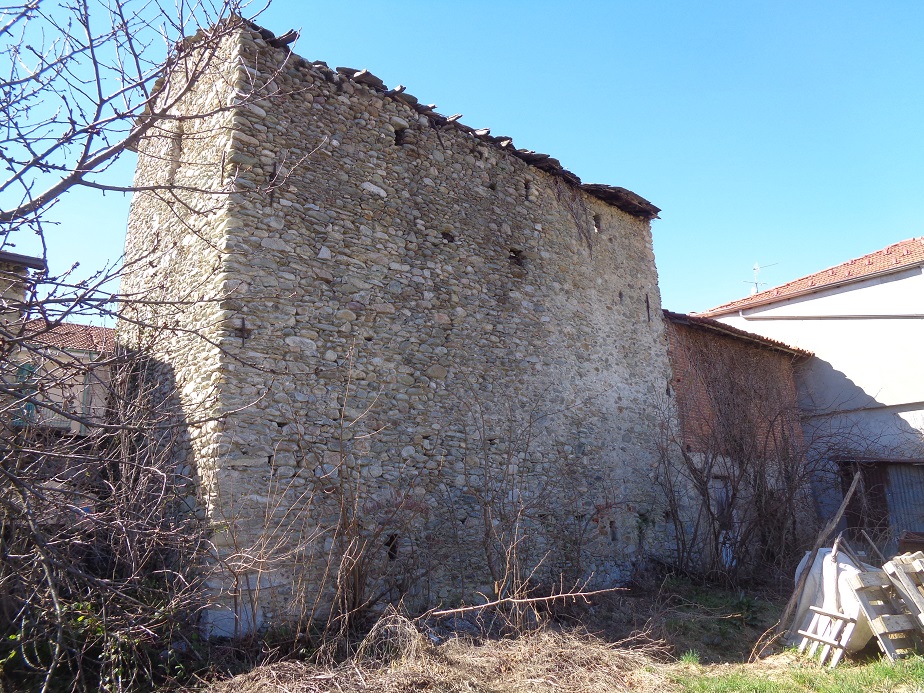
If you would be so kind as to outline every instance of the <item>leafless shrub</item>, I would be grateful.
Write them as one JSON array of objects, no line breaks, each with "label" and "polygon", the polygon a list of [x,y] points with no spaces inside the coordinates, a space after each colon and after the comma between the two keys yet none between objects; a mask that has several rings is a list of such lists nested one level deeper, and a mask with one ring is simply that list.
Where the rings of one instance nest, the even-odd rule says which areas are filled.
[{"label": "leafless shrub", "polygon": [[[3,265],[0,277],[0,675],[18,685],[45,690],[144,690],[183,673],[178,669],[198,657],[195,626],[205,598],[203,567],[214,554],[197,502],[198,471],[178,462],[189,448],[187,425],[210,423],[206,411],[180,413],[179,396],[168,368],[145,355],[145,348],[178,330],[169,320],[147,321],[156,302],[168,313],[222,298],[218,296],[163,297],[154,292],[113,300],[114,285],[128,268],[115,262],[77,280],[74,272],[26,274]],[[217,49],[243,23],[236,1],[210,3],[81,2],[58,5],[29,0],[0,8],[0,103],[2,175],[0,183],[0,250],[11,251],[27,234],[39,237],[44,262],[55,255],[44,243],[48,212],[61,197],[77,187],[153,195],[191,214],[207,214],[214,201],[233,191],[233,186],[188,189],[170,180],[141,190],[105,175],[114,162],[147,138],[165,138],[260,94],[241,94],[238,101],[178,117],[173,111],[200,77],[212,71]],[[102,344],[75,349],[59,343],[71,320],[111,322],[117,318],[136,329],[138,351],[130,352]]]},{"label": "leafless shrub", "polygon": [[102,420],[88,421],[88,434],[76,436],[26,424],[7,427],[0,463],[0,532],[4,548],[0,568],[0,599],[3,605],[3,674],[16,678],[36,676],[45,690],[57,679],[73,681],[75,690],[100,686],[123,691],[168,676],[169,648],[189,646],[183,624],[194,620],[201,601],[199,579],[188,568],[203,552],[206,537],[189,501],[194,495],[192,478],[176,465],[174,453],[179,429],[164,410],[162,382],[152,382],[146,361],[127,354],[110,359],[109,412]]},{"label": "leafless shrub", "polygon": [[676,397],[664,400],[662,415],[661,464],[659,478],[673,523],[676,566],[685,571],[702,575],[735,586],[743,580],[787,573],[797,562],[811,533],[814,513],[808,500],[817,465],[806,453],[792,379],[784,357],[756,347],[717,348],[714,335],[691,330],[683,338],[671,342],[673,358],[685,364],[684,380],[676,388]]}]

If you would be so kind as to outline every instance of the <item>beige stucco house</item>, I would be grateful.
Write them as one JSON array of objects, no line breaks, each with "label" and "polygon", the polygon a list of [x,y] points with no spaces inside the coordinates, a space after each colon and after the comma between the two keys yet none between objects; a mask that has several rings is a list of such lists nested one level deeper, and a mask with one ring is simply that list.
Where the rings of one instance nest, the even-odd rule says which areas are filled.
[{"label": "beige stucco house", "polygon": [[702,315],[815,353],[798,369],[799,396],[805,431],[814,452],[841,466],[861,462],[866,476],[868,507],[854,507],[850,521],[881,533],[884,547],[893,548],[898,534],[904,531],[924,532],[924,371],[921,367],[921,345],[924,341],[924,238],[912,238],[763,292],[705,311]]}]

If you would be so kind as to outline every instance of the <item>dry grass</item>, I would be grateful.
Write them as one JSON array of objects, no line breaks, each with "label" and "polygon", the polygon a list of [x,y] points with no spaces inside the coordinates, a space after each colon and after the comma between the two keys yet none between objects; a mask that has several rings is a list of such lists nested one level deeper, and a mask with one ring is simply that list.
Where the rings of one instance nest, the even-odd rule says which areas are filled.
[{"label": "dry grass", "polygon": [[[588,634],[580,626],[570,629],[550,625],[515,637],[453,637],[439,644],[394,609],[381,616],[349,661],[333,666],[287,661],[260,667],[240,676],[200,687],[197,693],[400,693],[418,691],[457,693],[605,693],[625,691],[715,693],[786,693],[793,691],[828,693],[852,693],[856,691],[918,693],[924,691],[924,658],[914,658],[894,665],[874,655],[868,660],[853,658],[830,671],[788,650],[753,663],[744,663],[766,620],[779,613],[778,604],[710,589],[683,585],[667,599],[661,592],[654,599],[598,600],[597,611],[583,614],[583,622],[599,629],[603,637]],[[644,636],[621,641],[618,626],[629,626],[620,610],[631,611],[634,620],[670,639],[671,644]],[[725,657],[715,656],[724,649]]]},{"label": "dry grass", "polygon": [[433,645],[408,621],[394,614],[384,625],[371,633],[352,660],[333,668],[325,668],[301,662],[283,662],[259,668],[230,680],[213,684],[204,690],[208,693],[295,693],[358,692],[395,693],[409,691],[438,691],[450,693],[500,693],[531,692],[583,693],[633,691],[664,691],[672,689],[669,679],[659,671],[658,662],[663,659],[665,649],[658,643],[637,638],[634,642],[609,643],[584,633],[546,629],[516,637],[479,643],[457,638],[440,645]]}]

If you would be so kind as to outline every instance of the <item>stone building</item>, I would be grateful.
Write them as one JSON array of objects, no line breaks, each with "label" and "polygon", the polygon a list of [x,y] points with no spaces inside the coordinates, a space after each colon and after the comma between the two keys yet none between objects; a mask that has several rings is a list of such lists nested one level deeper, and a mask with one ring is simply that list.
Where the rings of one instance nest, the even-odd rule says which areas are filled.
[{"label": "stone building", "polygon": [[123,291],[133,323],[122,325],[123,338],[151,352],[186,421],[188,437],[180,456],[199,477],[199,510],[212,521],[219,563],[210,585],[229,610],[208,616],[214,633],[236,632],[274,620],[315,616],[333,601],[358,606],[404,596],[412,606],[457,600],[579,579],[610,585],[628,578],[663,547],[664,512],[653,483],[657,460],[658,412],[670,375],[650,229],[659,209],[626,189],[584,184],[555,160],[436,113],[399,87],[390,89],[370,73],[300,59],[267,31],[246,24],[227,36],[175,108],[176,121],[138,144],[137,186],[129,221]]}]

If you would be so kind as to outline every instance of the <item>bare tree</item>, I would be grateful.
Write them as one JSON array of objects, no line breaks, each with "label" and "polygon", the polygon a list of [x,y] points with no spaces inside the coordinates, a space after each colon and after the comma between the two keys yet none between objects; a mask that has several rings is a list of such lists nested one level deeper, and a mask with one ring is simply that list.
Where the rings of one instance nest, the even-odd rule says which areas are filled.
[{"label": "bare tree", "polygon": [[[104,331],[71,327],[70,319],[143,319],[144,311],[125,309],[161,299],[138,295],[117,303],[112,300],[113,286],[125,269],[116,261],[78,282],[68,273],[55,276],[42,269],[55,251],[44,243],[49,210],[75,188],[154,194],[170,204],[185,205],[190,195],[216,200],[234,187],[184,190],[172,179],[140,188],[108,176],[111,166],[146,139],[174,137],[177,128],[236,106],[255,93],[196,112],[178,108],[198,79],[210,72],[223,40],[245,23],[236,0],[170,3],[144,0],[25,0],[0,8],[0,158],[0,543],[0,682],[44,690],[148,690],[155,681],[170,680],[195,649],[190,628],[203,601],[203,579],[195,567],[213,553],[196,502],[195,471],[178,462],[190,413],[180,416],[175,388],[156,363],[114,346]],[[9,251],[32,235],[40,239],[43,259],[15,258]],[[160,325],[138,325],[151,340],[164,335]],[[214,296],[179,299],[186,307]]]},{"label": "bare tree", "polygon": [[806,452],[795,395],[790,359],[794,357],[751,345],[742,345],[704,331],[688,329],[671,340],[672,360],[681,376],[675,382],[675,397],[664,401],[659,482],[665,492],[673,524],[677,566],[733,586],[749,579],[787,574],[800,556],[814,518],[807,492],[818,469]]},{"label": "bare tree", "polygon": [[[106,183],[103,173],[146,135],[176,117],[170,113],[213,58],[215,47],[231,26],[222,20],[240,13],[240,7],[232,0],[209,3],[157,3],[120,0],[113,2],[82,0],[60,4],[32,0],[3,8],[0,28],[3,81],[0,85],[0,111],[3,117],[2,155],[5,174],[0,186],[4,207],[0,214],[5,243],[23,226],[40,233],[44,214],[66,192],[78,185],[102,190],[132,190],[131,186]],[[181,70],[187,79],[171,79]]]}]

